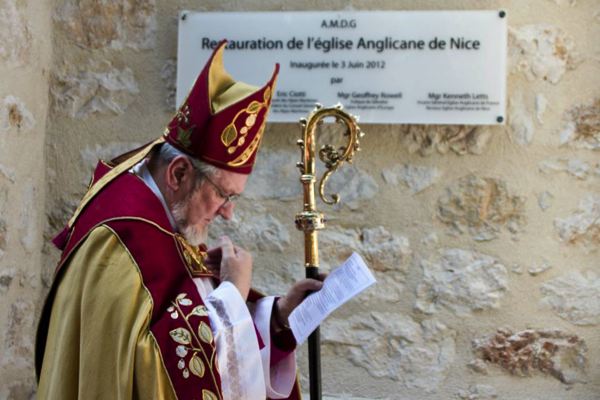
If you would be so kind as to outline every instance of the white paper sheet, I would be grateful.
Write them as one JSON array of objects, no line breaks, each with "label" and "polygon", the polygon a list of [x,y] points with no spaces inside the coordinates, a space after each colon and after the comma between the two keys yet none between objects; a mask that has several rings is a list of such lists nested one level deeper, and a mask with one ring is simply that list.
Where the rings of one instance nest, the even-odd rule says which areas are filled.
[{"label": "white paper sheet", "polygon": [[331,272],[325,280],[322,289],[308,296],[289,316],[289,323],[298,344],[303,343],[306,339],[330,313],[376,282],[374,277],[361,257],[357,253],[353,253],[344,263]]}]

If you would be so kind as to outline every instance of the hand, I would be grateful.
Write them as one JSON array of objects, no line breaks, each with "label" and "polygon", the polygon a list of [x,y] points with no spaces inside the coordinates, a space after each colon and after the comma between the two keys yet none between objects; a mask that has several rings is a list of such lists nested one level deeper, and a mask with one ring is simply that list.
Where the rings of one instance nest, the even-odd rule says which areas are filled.
[{"label": "hand", "polygon": [[239,247],[233,245],[231,241],[227,236],[222,236],[221,241],[222,257],[220,271],[220,277],[221,281],[228,281],[234,284],[240,293],[244,300],[246,300],[251,286],[252,272],[252,257],[247,251]]},{"label": "hand", "polygon": [[220,267],[222,259],[222,251],[221,247],[216,247],[207,250],[207,257],[203,260],[205,265],[209,268],[209,270],[217,276],[221,275],[220,274]]},{"label": "hand", "polygon": [[278,299],[276,306],[273,311],[279,314],[275,317],[286,325],[289,324],[288,318],[292,311],[302,302],[309,292],[319,291],[323,285],[322,280],[326,279],[327,274],[323,274],[319,274],[319,280],[309,278],[298,281],[291,287],[286,295]]}]

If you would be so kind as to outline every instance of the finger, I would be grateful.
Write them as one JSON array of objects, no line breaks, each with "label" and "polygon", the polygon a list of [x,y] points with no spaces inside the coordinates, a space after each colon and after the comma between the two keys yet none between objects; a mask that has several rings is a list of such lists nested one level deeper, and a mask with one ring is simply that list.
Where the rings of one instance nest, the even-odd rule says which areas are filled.
[{"label": "finger", "polygon": [[220,263],[216,263],[210,260],[205,260],[204,265],[212,269],[216,269],[220,268]]},{"label": "finger", "polygon": [[233,245],[229,237],[224,235],[220,239],[221,243],[222,255],[224,259],[229,258],[235,257],[235,253]]},{"label": "finger", "polygon": [[245,251],[244,249],[238,246],[234,245],[233,246],[234,254],[238,256],[242,255]]},{"label": "finger", "polygon": [[319,281],[323,281],[327,278],[328,274],[329,273],[322,272],[324,273],[319,273],[318,275],[318,279]]},{"label": "finger", "polygon": [[252,254],[247,250],[241,247],[234,245],[233,246],[235,255],[240,258],[252,258]]},{"label": "finger", "polygon": [[221,248],[218,248],[218,253],[214,250],[207,252],[207,254],[203,261],[207,266],[220,266],[222,259],[222,255]]},{"label": "finger", "polygon": [[323,285],[321,281],[313,279],[308,278],[300,281],[295,284],[295,288],[300,291],[302,292],[311,291],[316,291],[321,289]]},{"label": "finger", "polygon": [[219,245],[218,247],[214,247],[207,250],[206,252],[208,256],[215,257],[221,257],[222,248]]},{"label": "finger", "polygon": [[216,247],[211,249],[207,250],[207,256],[205,261],[211,263],[215,263],[220,264],[220,263],[222,256],[222,248],[220,247]]}]

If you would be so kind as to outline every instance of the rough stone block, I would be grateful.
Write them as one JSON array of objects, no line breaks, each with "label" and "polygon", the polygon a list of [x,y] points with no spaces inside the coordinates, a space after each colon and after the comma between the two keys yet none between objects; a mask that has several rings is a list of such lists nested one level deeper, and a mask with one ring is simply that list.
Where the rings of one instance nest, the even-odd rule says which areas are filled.
[{"label": "rough stone block", "polygon": [[518,332],[514,332],[508,329],[499,329],[496,334],[473,341],[473,348],[477,357],[489,363],[497,365],[512,374],[522,376],[531,376],[536,371],[553,376],[562,382],[570,384],[577,382],[585,382],[585,376],[587,365],[586,355],[587,349],[585,342],[576,335],[566,333],[559,330],[538,330],[530,329]]},{"label": "rough stone block", "polygon": [[560,6],[564,6],[575,7],[577,3],[577,0],[553,0],[554,2],[555,3]]},{"label": "rough stone block", "polygon": [[223,235],[228,235],[231,239],[233,243],[247,249],[257,251],[271,251],[282,253],[290,242],[290,237],[288,229],[277,219],[271,215],[267,215],[265,212],[254,209],[249,209],[243,210],[236,210],[234,218],[228,221],[221,219],[216,220],[211,226],[210,233],[210,238],[215,244],[218,243],[218,238]]},{"label": "rough stone block", "polygon": [[[565,172],[574,177],[581,180],[585,180],[595,175],[595,170],[593,165],[579,159],[557,158],[559,159],[552,159],[543,161],[538,164],[539,171],[545,174]],[[600,163],[596,163],[595,169],[600,168]]]},{"label": "rough stone block", "polygon": [[582,245],[586,251],[592,252],[597,250],[600,243],[600,195],[596,194],[589,194],[581,200],[578,211],[566,218],[555,218],[554,225],[559,235],[561,240],[569,244],[573,244]]},{"label": "rough stone block", "polygon": [[23,2],[16,0],[3,0],[0,4],[0,61],[5,63],[10,67],[15,67],[22,66],[28,63],[30,57],[32,38],[26,22],[24,6],[20,5]]},{"label": "rough stone block", "polygon": [[446,188],[445,194],[438,199],[437,206],[437,214],[439,219],[458,233],[469,232],[475,240],[482,241],[495,239],[501,228],[506,228],[513,234],[520,231],[526,220],[524,209],[524,198],[510,194],[505,182],[496,178],[479,177],[471,174],[460,179],[452,185]]},{"label": "rough stone block", "polygon": [[97,63],[93,62],[89,65],[80,65],[77,71],[73,72],[70,68],[63,68],[56,72],[52,81],[50,90],[53,98],[55,111],[62,112],[74,118],[85,118],[94,113],[106,113],[123,114],[139,90],[132,70],[127,67],[121,70],[114,68],[109,62]]},{"label": "rough stone block", "polygon": [[[336,193],[340,195],[340,202],[333,207],[338,210],[345,207],[351,210],[358,210],[363,203],[374,198],[379,190],[379,186],[370,174],[363,170],[353,165],[346,164],[332,175],[325,187],[326,198],[330,198],[330,195]],[[321,203],[319,197],[318,202]]]},{"label": "rough stone block", "polygon": [[36,384],[33,378],[20,380],[8,382],[3,388],[0,388],[0,398],[6,400],[35,400],[35,390]]},{"label": "rough stone block", "polygon": [[515,263],[511,265],[511,272],[515,273],[515,274],[519,275],[523,274],[524,271],[523,266],[517,263]]},{"label": "rough stone block", "polygon": [[509,98],[509,110],[508,114],[509,116],[508,120],[512,138],[518,144],[522,146],[528,145],[532,142],[535,131],[532,114],[529,110],[528,104],[524,101],[522,92],[517,92]]},{"label": "rough stone block", "polygon": [[554,196],[549,192],[548,191],[544,191],[544,192],[539,193],[537,197],[539,206],[542,211],[545,211],[551,207],[554,200]]},{"label": "rough stone block", "polygon": [[553,279],[542,285],[540,289],[543,295],[542,304],[549,306],[561,317],[577,325],[595,325],[600,324],[600,277],[595,273],[590,271],[586,275],[579,272],[573,272]]},{"label": "rough stone block", "polygon": [[535,100],[535,104],[536,116],[537,120],[541,125],[543,122],[543,114],[544,114],[546,110],[548,105],[548,101],[546,97],[542,94],[537,94]]},{"label": "rough stone block", "polygon": [[424,156],[436,152],[444,154],[451,150],[455,153],[460,155],[469,154],[481,154],[486,146],[491,136],[490,128],[478,126],[456,125],[400,125],[401,139],[402,143],[410,153],[418,153]]},{"label": "rough stone block", "polygon": [[486,375],[488,374],[488,367],[485,361],[484,361],[480,359],[474,359],[467,364],[467,367],[471,370],[478,373]]},{"label": "rough stone block", "polygon": [[88,146],[79,152],[83,163],[83,167],[90,173],[85,178],[88,183],[92,172],[99,160],[109,161],[114,158],[126,152],[142,146],[144,143],[136,142],[112,142],[105,145],[96,144]]},{"label": "rough stone block", "polygon": [[494,258],[490,256],[462,249],[445,249],[440,252],[440,257],[433,260],[421,260],[420,264],[423,269],[423,280],[417,287],[417,300],[415,304],[416,309],[427,314],[432,314],[438,311],[440,307],[448,309],[460,315],[465,315],[475,311],[497,308],[507,289],[508,281],[508,273],[505,267]]},{"label": "rough stone block", "polygon": [[1,259],[5,252],[7,241],[7,227],[6,222],[2,219],[0,217],[0,259]]},{"label": "rough stone block", "polygon": [[35,316],[35,307],[32,301],[21,300],[14,303],[10,306],[10,312],[8,316],[8,322],[6,331],[4,336],[5,340],[3,358],[0,362],[1,366],[10,366],[16,368],[33,368],[33,356],[36,314]]},{"label": "rough stone block", "polygon": [[590,105],[579,105],[574,107],[566,113],[566,124],[560,134],[560,145],[569,145],[578,148],[594,150],[600,150],[600,98],[596,98]]},{"label": "rough stone block", "polygon": [[369,266],[376,271],[387,272],[391,272],[405,269],[410,260],[411,254],[410,244],[407,238],[403,236],[390,233],[382,225],[374,228],[365,228],[358,230],[326,231],[322,231],[321,238],[323,242],[331,246],[324,245],[324,252],[329,254],[330,258],[334,260],[343,261],[350,256],[352,251],[358,251],[369,262]]},{"label": "rough stone block", "polygon": [[561,28],[546,24],[529,25],[518,28],[509,28],[509,64],[512,71],[520,71],[530,80],[538,79],[557,84],[567,70],[575,69],[578,60],[573,40],[563,32]]},{"label": "rough stone block", "polygon": [[7,131],[13,129],[19,131],[29,131],[36,124],[32,114],[21,100],[14,96],[6,96],[0,104],[0,130]]},{"label": "rough stone block", "polygon": [[0,260],[1,260],[5,252],[8,241],[8,226],[7,222],[4,218],[8,213],[8,186],[3,185],[0,179]]},{"label": "rough stone block", "polygon": [[492,386],[486,385],[478,384],[476,385],[472,385],[466,390],[460,390],[457,394],[458,398],[465,400],[491,400],[499,398],[496,391]]},{"label": "rough stone block", "polygon": [[427,235],[421,239],[421,243],[425,246],[429,248],[430,250],[439,244],[439,237],[437,233],[436,232],[432,232]]},{"label": "rough stone block", "polygon": [[345,320],[333,319],[324,324],[322,330],[324,344],[331,347],[338,355],[347,357],[352,363],[365,369],[371,375],[378,378],[387,378],[401,382],[404,386],[432,392],[439,388],[449,371],[456,355],[455,342],[455,332],[435,320],[426,320],[418,323],[409,317],[399,314],[372,312],[368,314],[357,314]]},{"label": "rough stone block", "polygon": [[547,260],[544,260],[539,263],[534,264],[528,269],[528,273],[532,276],[536,276],[541,274],[545,272],[553,267],[551,263]]},{"label": "rough stone block", "polygon": [[259,153],[252,173],[249,178],[244,196],[254,200],[265,199],[294,200],[298,201],[300,211],[301,208],[301,201],[302,189],[299,180],[300,174],[299,170],[295,167],[296,162],[300,161],[300,152],[284,151],[271,151]]},{"label": "rough stone block", "polygon": [[22,188],[21,205],[19,214],[20,224],[19,231],[20,237],[20,241],[26,251],[30,253],[34,252],[36,249],[36,240],[42,236],[41,229],[38,219],[38,211],[37,190],[31,181],[28,181],[23,184]]},{"label": "rough stone block", "polygon": [[165,87],[166,94],[165,103],[167,107],[167,110],[172,111],[176,110],[176,93],[177,59],[167,59],[163,65],[160,72],[161,79],[163,80]]},{"label": "rough stone block", "polygon": [[121,49],[127,47],[138,50],[143,49],[149,49],[154,47],[156,26],[156,0],[104,0],[100,2],[93,0],[67,0],[57,11],[54,17],[57,27],[64,30],[66,36],[80,47],[96,49],[105,48]]},{"label": "rough stone block", "polygon": [[368,290],[360,297],[364,299],[373,299],[377,301],[401,301],[406,272],[410,263],[412,253],[409,242],[406,237],[390,233],[383,226],[372,228],[365,228],[358,230],[323,231],[320,236],[321,250],[320,259],[325,270],[329,270],[347,259],[354,250],[363,257],[375,276],[378,282],[375,290]]},{"label": "rough stone block", "polygon": [[48,243],[57,234],[61,232],[79,204],[81,197],[75,197],[68,199],[58,199],[53,206],[48,208],[46,216],[47,221],[45,233],[45,239]]},{"label": "rough stone block", "polygon": [[3,269],[0,270],[0,294],[6,294],[9,290],[13,281],[14,281],[17,275],[17,270],[14,268]]},{"label": "rough stone block", "polygon": [[[252,174],[249,179],[245,196],[252,199],[273,199],[298,201],[298,210],[301,210],[301,203],[302,189],[299,181],[300,173],[296,166],[296,162],[300,161],[300,152],[282,151],[273,151],[263,155],[259,155]],[[361,203],[374,197],[380,188],[370,175],[357,167],[346,164],[339,170],[331,176],[325,188],[325,194],[338,193],[342,199],[336,208],[347,207],[353,210],[357,209]],[[318,173],[322,173],[322,166],[318,166]]]},{"label": "rough stone block", "polygon": [[305,278],[305,268],[302,263],[303,259],[301,255],[296,259],[290,256],[276,260],[274,269],[268,269],[256,262],[253,271],[253,285],[263,293],[271,295],[284,295],[288,291],[292,284],[301,279]]},{"label": "rough stone block", "polygon": [[397,165],[392,168],[386,169],[382,171],[382,178],[389,184],[396,185],[402,182],[405,186],[409,188],[412,194],[418,193],[433,185],[437,181],[440,176],[440,171],[436,168],[431,168],[429,167],[405,164],[403,165]]},{"label": "rough stone block", "polygon": [[16,179],[16,175],[15,170],[11,168],[4,165],[0,164],[0,182],[4,179],[11,183],[15,183]]}]

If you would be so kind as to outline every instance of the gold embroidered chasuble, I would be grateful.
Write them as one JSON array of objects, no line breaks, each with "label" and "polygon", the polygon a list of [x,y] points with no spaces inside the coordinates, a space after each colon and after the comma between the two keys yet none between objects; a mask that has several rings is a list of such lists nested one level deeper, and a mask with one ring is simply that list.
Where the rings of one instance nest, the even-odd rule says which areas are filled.
[{"label": "gold embroidered chasuble", "polygon": [[[117,400],[136,399],[177,399],[163,363],[160,351],[152,332],[148,329],[153,305],[151,296],[143,284],[139,269],[131,255],[110,228],[102,226],[93,230],[71,259],[56,293],[53,306],[61,310],[61,314],[54,314],[50,319],[43,366],[38,389],[38,399],[113,399]],[[91,265],[97,268],[86,268]]]},{"label": "gold embroidered chasuble", "polygon": [[[158,198],[135,175],[125,174],[116,179],[89,204],[73,227],[57,236],[55,243],[64,253],[41,318],[36,345],[36,363],[39,379],[38,399],[183,399],[222,400],[221,384],[216,357],[216,349],[208,315],[188,269],[194,260],[188,259],[175,233],[168,231],[169,223]],[[288,398],[300,398],[297,382]],[[103,165],[99,164],[96,175],[101,177]]]}]

